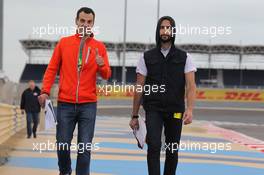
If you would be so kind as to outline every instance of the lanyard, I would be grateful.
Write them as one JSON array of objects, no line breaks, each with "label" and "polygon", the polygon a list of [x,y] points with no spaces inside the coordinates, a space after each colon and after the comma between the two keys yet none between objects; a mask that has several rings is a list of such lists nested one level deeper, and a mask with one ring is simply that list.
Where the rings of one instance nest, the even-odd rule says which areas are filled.
[{"label": "lanyard", "polygon": [[78,63],[78,71],[80,71],[82,67],[82,60],[83,62],[82,58],[83,54],[83,49],[86,39],[85,37],[82,37],[80,44],[79,50]]}]

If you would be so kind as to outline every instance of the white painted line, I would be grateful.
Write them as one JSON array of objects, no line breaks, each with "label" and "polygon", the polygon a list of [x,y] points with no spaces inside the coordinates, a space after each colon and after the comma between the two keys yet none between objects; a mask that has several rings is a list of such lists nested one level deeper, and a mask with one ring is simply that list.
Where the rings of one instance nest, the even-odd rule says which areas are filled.
[{"label": "white painted line", "polygon": [[215,121],[201,120],[194,120],[194,122],[203,123],[210,123],[216,125],[220,125],[224,126],[222,125],[233,126],[255,126],[253,127],[259,126],[264,127],[264,124],[250,123],[235,122],[223,121],[217,121],[213,120]]}]

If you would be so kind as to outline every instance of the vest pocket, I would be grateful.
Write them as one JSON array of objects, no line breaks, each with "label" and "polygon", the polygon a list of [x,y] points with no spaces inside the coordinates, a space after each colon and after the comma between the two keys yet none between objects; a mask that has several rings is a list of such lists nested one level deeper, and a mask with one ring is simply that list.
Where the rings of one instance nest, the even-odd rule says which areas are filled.
[{"label": "vest pocket", "polygon": [[156,75],[160,74],[161,70],[162,63],[161,62],[161,61],[154,58],[155,59],[149,59],[146,63],[148,74],[148,75],[153,76],[151,75]]},{"label": "vest pocket", "polygon": [[183,60],[179,60],[173,59],[175,60],[170,61],[168,67],[168,71],[169,75],[173,76],[173,75],[177,74],[179,77],[179,75],[183,75],[184,73],[185,65],[185,61]]}]

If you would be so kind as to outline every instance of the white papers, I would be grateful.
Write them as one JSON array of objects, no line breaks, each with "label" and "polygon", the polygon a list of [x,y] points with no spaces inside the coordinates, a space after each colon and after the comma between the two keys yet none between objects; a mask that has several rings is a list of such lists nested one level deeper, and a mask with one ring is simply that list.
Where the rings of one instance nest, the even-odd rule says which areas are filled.
[{"label": "white papers", "polygon": [[143,149],[146,138],[146,132],[147,134],[145,121],[140,115],[138,119],[139,124],[139,128],[137,130],[133,130],[133,133],[138,143],[138,147],[142,149]]},{"label": "white papers", "polygon": [[53,106],[51,100],[47,99],[45,101],[45,130],[51,129],[55,127],[57,123],[57,118],[55,114]]}]

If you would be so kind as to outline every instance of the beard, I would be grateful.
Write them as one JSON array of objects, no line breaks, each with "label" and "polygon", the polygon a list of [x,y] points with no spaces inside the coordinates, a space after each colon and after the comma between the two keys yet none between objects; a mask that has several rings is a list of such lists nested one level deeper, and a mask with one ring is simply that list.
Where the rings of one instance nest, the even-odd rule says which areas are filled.
[{"label": "beard", "polygon": [[172,38],[170,35],[161,35],[160,38],[161,42],[164,43],[171,42]]}]

